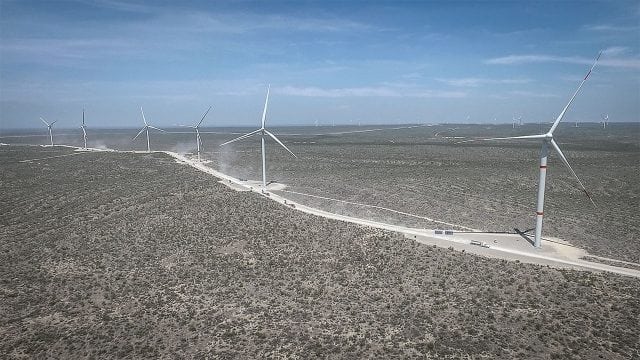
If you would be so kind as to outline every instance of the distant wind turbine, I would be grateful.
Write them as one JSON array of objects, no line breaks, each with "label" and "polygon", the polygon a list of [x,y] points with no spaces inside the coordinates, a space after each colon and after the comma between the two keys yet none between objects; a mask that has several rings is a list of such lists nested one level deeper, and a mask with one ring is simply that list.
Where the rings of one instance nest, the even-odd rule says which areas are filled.
[{"label": "distant wind turbine", "polygon": [[518,126],[522,126],[522,116],[518,117],[515,116],[515,115],[512,117],[513,121],[513,128],[516,128]]},{"label": "distant wind turbine", "polygon": [[190,127],[194,129],[196,134],[197,152],[198,161],[201,161],[201,145],[203,145],[199,131],[199,128],[207,114],[211,110],[212,106],[210,106],[206,112],[204,114],[201,119],[197,124],[193,126],[189,125],[188,127]]},{"label": "distant wind turbine", "polygon": [[144,132],[146,131],[147,143],[147,152],[150,152],[149,127],[150,128],[164,132],[166,131],[150,125],[149,125],[146,120],[143,110],[142,106],[141,108],[141,112],[143,120],[143,121],[145,125],[140,131],[133,139],[134,140],[140,135]]},{"label": "distant wind turbine", "polygon": [[556,152],[562,161],[576,179],[582,190],[594,207],[596,206],[580,179],[570,165],[568,161],[553,137],[553,133],[562,119],[578,93],[596,65],[602,53],[601,51],[590,69],[562,111],[555,120],[548,132],[544,134],[509,137],[482,139],[483,140],[527,139],[533,139],[542,140],[542,146],[540,154],[540,163],[539,176],[538,193],[536,213],[536,221],[534,245],[537,248],[541,246],[542,229],[543,221],[543,214],[547,161],[550,145]]},{"label": "distant wind turbine", "polygon": [[262,166],[262,184],[265,189],[267,185],[266,176],[266,163],[265,140],[265,135],[269,136],[274,140],[292,155],[296,158],[298,157],[278,139],[275,135],[270,132],[265,128],[266,122],[266,118],[270,89],[269,85],[267,92],[265,103],[262,116],[261,125],[259,129],[243,135],[234,139],[221,144],[220,147],[252,136],[259,133],[261,134],[261,144]]},{"label": "distant wind turbine", "polygon": [[84,142],[84,149],[87,149],[87,138],[85,120],[85,111],[83,108],[82,117],[82,124],[80,128],[81,128],[83,132]]},{"label": "distant wind turbine", "polygon": [[58,121],[56,120],[54,121],[50,124],[41,117],[40,116],[41,121],[47,126],[50,136],[50,142],[52,147],[54,145],[52,135],[52,126]]},{"label": "distant wind turbine", "polygon": [[606,127],[608,123],[609,118],[608,114],[606,114],[602,115],[603,122],[602,120],[603,129],[606,129]]}]

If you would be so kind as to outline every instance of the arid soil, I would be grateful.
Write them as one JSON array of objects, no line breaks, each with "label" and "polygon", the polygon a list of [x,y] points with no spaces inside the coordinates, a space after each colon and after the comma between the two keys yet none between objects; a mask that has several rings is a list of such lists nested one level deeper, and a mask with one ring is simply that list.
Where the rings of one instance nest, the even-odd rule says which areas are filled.
[{"label": "arid soil", "polygon": [[[11,358],[40,357],[67,358],[89,357],[170,358],[193,357],[238,358],[355,358],[359,357],[474,358],[592,358],[623,359],[640,357],[640,280],[615,275],[561,270],[479,257],[422,245],[394,234],[303,214],[252,193],[234,192],[210,177],[163,154],[88,153],[81,155],[53,157],[72,153],[72,149],[4,146],[0,147],[0,352]],[[20,160],[49,158],[26,163]]]},{"label": "arid soil", "polygon": [[[514,130],[511,125],[436,125],[409,129],[322,136],[313,135],[366,129],[370,127],[292,127],[272,130],[300,157],[295,159],[273,142],[268,141],[268,179],[285,183],[292,191],[388,208],[463,226],[488,231],[528,230],[534,227],[540,144],[536,141],[505,141],[458,143],[463,139],[531,134],[547,131],[548,124],[527,124]],[[582,124],[577,129],[571,124],[562,124],[555,133],[556,139],[598,206],[593,207],[555,153],[550,154],[545,205],[544,236],[564,239],[596,255],[640,263],[640,141],[640,123],[613,123],[605,130],[595,124]],[[258,136],[220,148],[219,144],[249,129],[203,129],[204,157],[212,162],[210,166],[238,178],[257,180],[261,178],[260,148]],[[440,224],[394,213],[282,192],[282,195],[303,203],[338,213],[414,227],[437,228]],[[145,150],[145,139],[132,140],[135,130],[100,130],[89,133],[89,146],[129,150]],[[195,151],[194,135],[183,129],[172,129],[181,133],[151,133],[151,148],[185,153]],[[60,143],[79,146],[82,140],[80,130],[61,130],[53,139]],[[40,137],[0,136],[0,143],[46,143],[49,139],[43,131]]]},{"label": "arid soil", "polygon": [[[402,131],[327,137],[289,137],[285,140],[300,159],[293,159],[274,144],[269,147],[268,172],[270,179],[288,184],[288,190],[389,208],[464,226],[489,231],[527,230],[534,227],[540,143],[527,141],[454,143],[462,139],[444,139],[441,129],[425,128]],[[569,171],[553,152],[550,156],[546,187],[544,236],[561,238],[596,255],[640,263],[640,142],[640,126],[633,124],[609,128],[605,132],[594,125],[588,128],[561,127],[556,133],[557,142],[595,201],[597,208],[591,204]],[[281,193],[300,202],[337,212],[415,227],[435,228],[441,225],[407,216],[287,193]],[[224,157],[214,154],[213,158],[225,172],[247,178],[260,178],[259,145],[256,140],[234,145]],[[500,126],[466,126],[448,132],[464,137],[506,136],[538,133],[538,125],[529,125],[522,129]]]}]

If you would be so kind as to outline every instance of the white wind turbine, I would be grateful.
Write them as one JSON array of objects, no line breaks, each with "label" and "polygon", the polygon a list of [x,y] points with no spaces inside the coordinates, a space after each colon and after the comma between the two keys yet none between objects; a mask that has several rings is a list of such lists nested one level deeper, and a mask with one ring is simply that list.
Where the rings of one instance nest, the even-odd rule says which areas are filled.
[{"label": "white wind turbine", "polygon": [[143,121],[145,125],[140,131],[133,139],[134,140],[141,134],[146,131],[147,143],[147,152],[150,152],[149,127],[150,128],[164,132],[166,131],[148,124],[144,115],[143,109],[141,106],[141,112],[143,120]]},{"label": "white wind turbine", "polygon": [[54,121],[50,124],[41,117],[40,116],[41,121],[47,126],[49,132],[50,138],[50,142],[52,147],[54,145],[52,135],[52,126],[58,121],[56,120]]},{"label": "white wind turbine", "polygon": [[512,117],[513,121],[513,128],[516,128],[518,126],[522,126],[522,116],[518,117],[515,116],[515,115]]},{"label": "white wind turbine", "polygon": [[200,151],[201,149],[201,143],[203,146],[201,139],[199,131],[199,128],[204,119],[208,113],[211,109],[211,105],[206,112],[204,114],[199,122],[194,126],[188,125],[188,127],[190,127],[194,129],[196,133],[197,153],[198,161],[202,160],[201,159]]},{"label": "white wind turbine", "polygon": [[586,189],[577,175],[570,165],[568,161],[553,137],[553,133],[564,116],[569,107],[580,90],[588,78],[594,68],[602,53],[601,51],[592,66],[562,111],[555,120],[548,132],[544,134],[509,137],[482,139],[483,140],[525,139],[537,139],[542,140],[542,146],[540,154],[540,164],[537,205],[536,212],[536,221],[534,245],[537,249],[541,246],[541,242],[543,219],[543,214],[547,160],[550,146],[554,149],[568,169],[576,179],[585,194],[594,206],[595,204]]},{"label": "white wind turbine", "polygon": [[296,158],[298,157],[278,139],[275,135],[270,132],[265,128],[268,103],[269,97],[270,87],[269,85],[267,93],[261,121],[261,128],[224,143],[219,146],[222,146],[240,140],[247,138],[259,133],[261,134],[261,144],[262,166],[262,184],[265,189],[267,184],[266,179],[266,163],[265,140],[265,135],[268,135],[292,155]]},{"label": "white wind turbine", "polygon": [[83,132],[84,142],[84,149],[87,149],[87,138],[85,120],[85,111],[83,108],[82,119],[82,124],[80,128],[81,128]]},{"label": "white wind turbine", "polygon": [[603,129],[607,129],[606,128],[609,118],[608,114],[606,114],[602,115],[603,122],[602,120]]}]

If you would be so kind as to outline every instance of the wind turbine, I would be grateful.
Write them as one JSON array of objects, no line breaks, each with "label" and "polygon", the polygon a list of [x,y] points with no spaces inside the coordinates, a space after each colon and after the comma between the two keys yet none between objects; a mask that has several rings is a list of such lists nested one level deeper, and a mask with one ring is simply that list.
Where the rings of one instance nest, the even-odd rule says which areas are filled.
[{"label": "wind turbine", "polygon": [[596,206],[580,179],[570,165],[568,161],[553,137],[553,133],[562,119],[578,93],[588,78],[598,61],[602,53],[601,51],[590,69],[573,94],[569,101],[555,120],[553,124],[547,133],[536,135],[530,135],[510,137],[482,139],[486,140],[525,139],[537,139],[542,140],[542,146],[540,154],[540,165],[539,174],[538,193],[536,213],[536,222],[534,242],[534,246],[538,249],[541,245],[541,241],[543,220],[543,213],[545,190],[545,185],[548,155],[550,146],[554,149],[565,165],[576,179],[585,194],[594,206]]},{"label": "wind turbine", "polygon": [[199,161],[201,160],[200,149],[202,143],[199,131],[199,127],[208,113],[211,109],[211,105],[206,112],[204,114],[199,122],[194,126],[187,126],[194,129],[196,133],[197,152],[198,160]]},{"label": "wind turbine", "polygon": [[145,125],[140,131],[133,139],[134,140],[141,134],[146,131],[147,143],[147,152],[150,152],[149,127],[150,128],[164,132],[166,131],[148,124],[144,115],[143,109],[141,106],[141,112],[143,120],[143,121]]},{"label": "wind turbine", "polygon": [[265,128],[266,122],[266,117],[269,97],[270,89],[270,84],[267,91],[265,103],[262,116],[261,124],[261,128],[221,144],[220,146],[223,146],[233,142],[247,138],[259,133],[261,134],[261,144],[262,166],[262,184],[265,189],[267,184],[266,179],[266,163],[265,140],[265,135],[268,135],[292,155],[296,158],[298,157],[278,139],[275,135],[270,132]]},{"label": "wind turbine", "polygon": [[513,121],[513,128],[516,128],[518,126],[522,126],[522,116],[518,117],[515,116],[515,115],[512,117]]},{"label": "wind turbine", "polygon": [[84,142],[84,149],[87,149],[87,138],[85,120],[85,111],[83,108],[82,119],[82,124],[80,128],[81,128],[83,132]]},{"label": "wind turbine", "polygon": [[54,145],[52,135],[52,126],[58,121],[56,120],[54,121],[50,124],[41,117],[40,116],[41,121],[47,126],[50,136],[51,147],[52,146]]},{"label": "wind turbine", "polygon": [[603,122],[602,120],[603,129],[607,129],[606,128],[608,121],[609,117],[608,114],[604,114],[606,115],[602,115]]}]

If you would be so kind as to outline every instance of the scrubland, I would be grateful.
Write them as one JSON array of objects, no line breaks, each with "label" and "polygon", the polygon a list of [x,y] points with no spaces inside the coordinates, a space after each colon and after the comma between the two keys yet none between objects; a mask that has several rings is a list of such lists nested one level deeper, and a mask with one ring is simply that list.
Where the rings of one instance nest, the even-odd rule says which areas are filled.
[{"label": "scrubland", "polygon": [[[484,231],[502,231],[526,230],[534,228],[537,191],[540,141],[506,141],[457,143],[472,137],[514,136],[541,132],[537,124],[514,129],[509,125],[448,125],[402,130],[335,136],[291,136],[282,138],[298,156],[298,161],[274,144],[269,146],[268,179],[288,184],[288,190],[388,208]],[[554,152],[550,155],[546,186],[544,236],[561,238],[596,255],[640,263],[640,142],[640,124],[615,124],[604,130],[593,124],[584,124],[579,129],[564,125],[556,131],[556,140],[594,200],[596,207],[591,204],[569,171]],[[306,204],[341,213],[409,226],[428,228],[447,227],[437,223],[403,215],[283,192],[281,194]],[[245,178],[260,178],[259,147],[257,139],[243,142],[212,156],[215,165],[232,174]]]},{"label": "scrubland", "polygon": [[[73,152],[69,149],[4,146],[0,148],[0,353],[11,358],[38,357],[69,358],[88,357],[171,358],[194,357],[235,358],[354,358],[358,357],[473,358],[591,358],[624,359],[640,357],[640,280],[609,274],[570,271],[484,258],[420,244],[391,233],[303,214],[252,193],[232,191],[209,176],[161,154],[92,153],[52,158]],[[308,162],[283,162],[272,170],[275,177],[292,179],[301,166],[322,174],[330,165],[343,170],[364,161],[364,156],[379,145],[353,144],[348,156],[319,156]],[[435,150],[449,145],[425,145],[406,161],[442,162],[449,172],[473,164],[440,160]],[[375,166],[400,177],[402,166],[394,166],[394,154],[386,150],[376,157],[381,161],[359,169],[360,179],[366,179]],[[549,182],[566,188],[568,201],[580,201],[570,186],[552,178]],[[428,183],[439,184],[437,178],[416,183],[416,193]],[[292,149],[307,157],[307,150],[292,143]],[[335,145],[318,145],[317,154]],[[417,173],[418,167],[412,169],[415,179],[426,177]],[[479,151],[469,147],[459,151],[473,153]],[[19,160],[50,157],[27,163]],[[345,196],[353,196],[351,182]],[[467,169],[459,178],[472,176]]]}]

